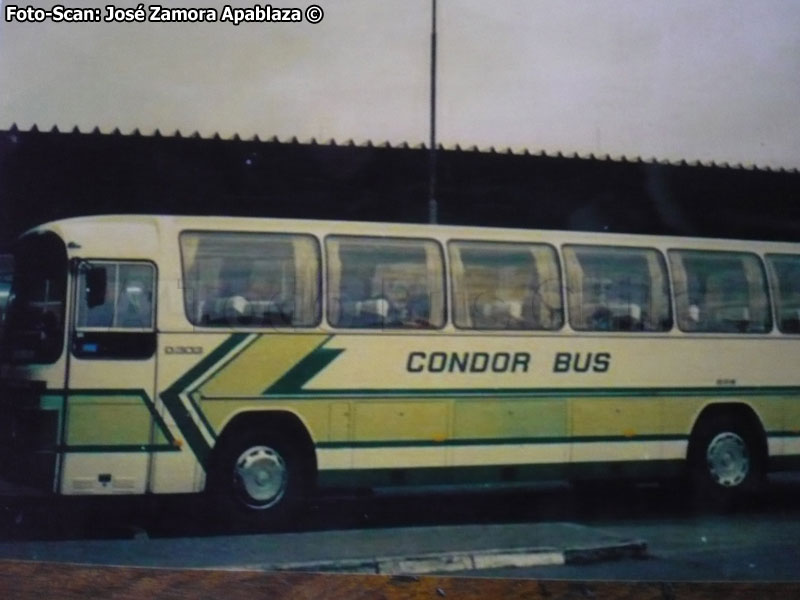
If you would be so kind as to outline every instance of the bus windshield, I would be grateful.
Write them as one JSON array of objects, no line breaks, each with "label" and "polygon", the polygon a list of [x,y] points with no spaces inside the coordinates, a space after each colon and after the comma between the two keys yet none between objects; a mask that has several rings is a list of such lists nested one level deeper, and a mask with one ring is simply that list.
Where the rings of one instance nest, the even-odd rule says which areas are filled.
[{"label": "bus windshield", "polygon": [[15,363],[52,363],[58,359],[63,348],[67,278],[67,253],[63,241],[53,233],[37,233],[21,238],[14,250],[14,272],[5,325],[3,349],[7,359]]}]

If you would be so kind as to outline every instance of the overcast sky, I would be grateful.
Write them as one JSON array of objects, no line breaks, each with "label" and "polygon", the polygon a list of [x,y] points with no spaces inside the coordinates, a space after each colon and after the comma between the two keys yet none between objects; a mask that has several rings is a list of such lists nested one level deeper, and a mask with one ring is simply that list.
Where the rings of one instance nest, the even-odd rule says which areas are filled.
[{"label": "overcast sky", "polygon": [[[800,2],[789,0],[497,0],[439,0],[439,71],[438,138],[443,145],[588,154],[640,156],[665,160],[698,160],[800,168]],[[174,132],[287,138],[428,143],[430,0],[313,0],[325,10],[322,23],[193,24],[139,23],[120,24],[8,23],[0,19],[0,127],[70,128],[152,132]],[[222,7],[224,3],[180,0],[169,6]],[[86,0],[63,5],[100,8],[111,2]],[[308,6],[290,1],[272,6]],[[53,4],[32,0],[37,7],[48,8]]]}]

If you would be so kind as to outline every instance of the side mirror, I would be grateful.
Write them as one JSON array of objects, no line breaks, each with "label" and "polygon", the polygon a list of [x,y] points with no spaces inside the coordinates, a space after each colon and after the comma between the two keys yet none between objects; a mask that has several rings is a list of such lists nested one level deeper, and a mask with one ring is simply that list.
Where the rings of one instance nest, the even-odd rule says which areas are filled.
[{"label": "side mirror", "polygon": [[105,304],[107,283],[107,273],[105,268],[101,267],[91,267],[85,274],[87,306],[90,308],[96,307]]}]

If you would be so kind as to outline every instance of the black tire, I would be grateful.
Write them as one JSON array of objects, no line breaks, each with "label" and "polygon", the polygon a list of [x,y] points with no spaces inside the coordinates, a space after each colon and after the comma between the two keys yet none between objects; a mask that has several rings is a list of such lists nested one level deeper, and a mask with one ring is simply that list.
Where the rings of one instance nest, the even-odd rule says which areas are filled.
[{"label": "black tire", "polygon": [[765,471],[765,456],[760,437],[748,420],[734,415],[720,415],[703,419],[698,425],[690,440],[689,463],[691,482],[695,500],[699,505],[720,508],[729,508],[736,502],[758,491],[763,483]]},{"label": "black tire", "polygon": [[308,463],[302,451],[284,435],[277,430],[252,430],[233,434],[221,442],[212,460],[208,487],[209,507],[214,518],[238,528],[248,528],[284,529],[290,527],[305,503],[310,477]]}]

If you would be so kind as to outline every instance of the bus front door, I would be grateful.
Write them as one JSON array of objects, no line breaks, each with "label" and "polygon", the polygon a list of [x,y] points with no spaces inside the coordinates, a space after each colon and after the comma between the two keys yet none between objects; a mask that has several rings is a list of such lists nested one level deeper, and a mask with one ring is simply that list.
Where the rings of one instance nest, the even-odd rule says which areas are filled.
[{"label": "bus front door", "polygon": [[154,404],[156,336],[154,302],[156,283],[156,269],[151,263],[139,261],[76,261],[73,268],[74,282],[67,374],[67,385],[62,435],[63,458],[59,490],[64,494],[137,494],[146,491],[151,449],[154,444]]}]

